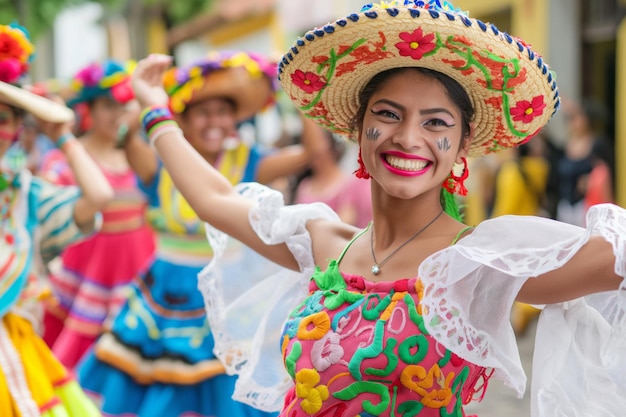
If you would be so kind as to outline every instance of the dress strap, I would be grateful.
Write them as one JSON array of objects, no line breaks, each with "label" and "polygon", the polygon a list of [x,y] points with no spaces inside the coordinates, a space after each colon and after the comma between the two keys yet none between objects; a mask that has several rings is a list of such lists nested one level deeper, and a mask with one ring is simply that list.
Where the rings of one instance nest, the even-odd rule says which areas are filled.
[{"label": "dress strap", "polygon": [[456,244],[461,237],[468,231],[474,228],[474,226],[468,226],[464,228],[455,236],[455,237],[451,243],[451,245],[452,245]]},{"label": "dress strap", "polygon": [[338,259],[337,258],[337,263],[338,265],[341,261],[343,257],[349,248],[353,243],[355,241],[366,232],[368,231],[371,226],[371,222],[369,222],[366,228],[365,228],[360,232],[353,237],[343,250]]}]

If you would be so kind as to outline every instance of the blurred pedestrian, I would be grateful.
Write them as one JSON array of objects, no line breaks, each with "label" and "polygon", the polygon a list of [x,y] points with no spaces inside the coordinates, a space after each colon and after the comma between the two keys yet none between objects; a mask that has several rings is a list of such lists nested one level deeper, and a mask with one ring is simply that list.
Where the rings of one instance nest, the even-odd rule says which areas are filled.
[{"label": "blurred pedestrian", "polygon": [[587,178],[593,169],[592,152],[594,144],[598,139],[597,125],[603,116],[601,105],[591,100],[584,100],[581,104],[565,100],[564,105],[564,111],[568,126],[567,137],[563,154],[555,168],[558,180],[558,202],[556,215],[558,220],[575,225],[584,226],[586,210],[584,200],[587,189]]}]

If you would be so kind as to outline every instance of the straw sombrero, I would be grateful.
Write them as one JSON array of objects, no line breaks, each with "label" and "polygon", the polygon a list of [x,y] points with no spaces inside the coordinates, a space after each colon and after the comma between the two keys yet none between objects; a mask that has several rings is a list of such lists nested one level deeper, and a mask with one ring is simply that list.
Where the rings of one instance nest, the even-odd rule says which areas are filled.
[{"label": "straw sombrero", "polygon": [[274,100],[276,88],[273,82],[276,76],[276,66],[257,54],[243,52],[221,51],[212,53],[188,66],[179,68],[173,68],[164,76],[164,86],[170,97],[170,107],[173,112],[180,114],[191,104],[213,97],[226,98],[233,100],[236,106],[236,117],[238,121],[243,121],[248,119]]},{"label": "straw sombrero", "polygon": [[424,67],[444,73],[458,82],[467,92],[475,109],[475,135],[469,150],[469,156],[477,156],[524,143],[544,127],[559,107],[560,100],[554,76],[543,59],[521,40],[499,30],[493,25],[469,18],[465,13],[452,8],[448,2],[406,0],[365,6],[361,11],[308,32],[295,43],[279,64],[279,78],[284,90],[303,113],[331,131],[351,135],[350,121],[357,111],[359,93],[370,79],[379,72],[398,67]]},{"label": "straw sombrero", "polygon": [[18,86],[19,82],[27,73],[34,54],[34,47],[25,28],[15,24],[9,25],[0,25],[0,64],[0,102],[5,103],[24,110],[43,120],[60,123],[74,120],[74,114],[69,108],[47,99]]},{"label": "straw sombrero", "polygon": [[130,81],[130,77],[135,65],[135,61],[124,62],[111,59],[98,63],[92,63],[79,70],[74,76],[71,82],[71,88],[74,94],[68,101],[69,107],[74,107],[78,104],[88,102],[96,98],[105,96],[113,99],[119,103],[124,104],[133,99],[134,95]]}]

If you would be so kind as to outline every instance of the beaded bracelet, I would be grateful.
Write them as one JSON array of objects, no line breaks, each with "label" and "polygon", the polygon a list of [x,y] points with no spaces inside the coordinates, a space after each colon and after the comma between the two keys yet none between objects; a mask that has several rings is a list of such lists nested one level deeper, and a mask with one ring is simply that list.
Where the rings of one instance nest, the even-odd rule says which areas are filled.
[{"label": "beaded bracelet", "polygon": [[167,121],[172,121],[174,120],[169,108],[160,106],[150,106],[142,111],[140,115],[140,119],[145,131],[149,133],[151,129],[160,123]]},{"label": "beaded bracelet", "polygon": [[149,140],[150,145],[154,148],[157,139],[165,133],[168,132],[181,132],[168,107],[154,106],[150,106],[142,111],[140,118],[145,132]]}]

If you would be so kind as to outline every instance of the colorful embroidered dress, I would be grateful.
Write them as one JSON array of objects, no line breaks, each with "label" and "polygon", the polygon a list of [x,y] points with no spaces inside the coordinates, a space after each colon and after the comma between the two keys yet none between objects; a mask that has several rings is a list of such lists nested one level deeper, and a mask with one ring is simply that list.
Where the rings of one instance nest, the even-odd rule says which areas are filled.
[{"label": "colorful embroidered dress", "polygon": [[8,188],[0,191],[0,416],[11,417],[42,416],[47,417],[65,416],[74,417],[87,417],[100,415],[91,401],[87,398],[67,371],[54,357],[49,349],[34,329],[36,318],[31,307],[37,307],[37,290],[27,291],[28,282],[35,279],[33,266],[39,251],[44,261],[48,261],[58,254],[62,248],[84,236],[73,221],[74,205],[79,196],[79,190],[75,187],[57,187],[37,178],[32,178],[27,170],[10,178]]},{"label": "colorful embroidered dress", "polygon": [[341,273],[338,268],[345,250],[337,261],[331,261],[326,271],[316,270],[309,288],[309,297],[289,316],[282,337],[283,355],[286,368],[296,385],[287,393],[282,416],[392,416],[396,415],[445,416],[463,416],[462,405],[473,399],[474,387],[481,377],[485,380],[484,370],[460,358],[433,339],[425,328],[420,301],[424,290],[418,278],[375,283],[358,276]]},{"label": "colorful embroidered dress", "polygon": [[[154,235],[145,220],[146,199],[138,187],[135,174],[130,168],[123,172],[115,172],[101,166],[102,171],[114,190],[116,196],[103,210],[103,224],[100,232],[85,241],[67,248],[63,251],[61,268],[50,275],[51,286],[59,304],[49,303],[44,320],[45,328],[44,339],[56,356],[65,366],[73,368],[101,333],[104,320],[110,315],[115,315],[126,299],[126,288],[132,280],[149,262],[154,251]],[[42,166],[42,176],[56,184],[70,185],[76,182],[62,151],[54,150],[47,154]]]},{"label": "colorful embroidered dress", "polygon": [[[325,273],[315,267],[306,222],[312,219],[339,220],[329,207],[319,203],[284,207],[280,193],[254,183],[237,187],[240,193],[255,203],[249,217],[252,228],[266,244],[286,244],[299,265],[300,271],[282,269],[261,278],[247,275],[223,276],[218,272],[223,259],[216,255],[199,276],[216,347],[215,351],[229,373],[238,375],[234,398],[266,410],[282,410],[283,416],[404,416],[462,416],[461,403],[467,402],[480,387],[481,375],[488,372],[522,396],[527,385],[509,316],[515,297],[526,280],[562,267],[594,235],[609,241],[616,259],[614,272],[626,278],[626,210],[610,204],[593,205],[587,217],[587,229],[533,216],[503,216],[480,223],[470,235],[426,258],[416,269],[416,279],[374,284],[355,276],[341,275],[333,261]],[[618,289],[544,307],[539,321],[533,360],[532,417],[623,416],[626,404],[626,279]],[[229,243],[225,235],[209,226],[206,234],[216,254]]]},{"label": "colorful embroidered dress", "polygon": [[[266,414],[231,399],[235,378],[225,375],[223,366],[213,355],[213,337],[207,320],[202,296],[197,287],[197,275],[212,257],[212,251],[205,238],[204,226],[175,187],[167,171],[161,169],[153,182],[145,190],[149,198],[149,220],[157,235],[156,259],[147,272],[130,289],[127,302],[78,369],[80,383],[94,398],[107,416],[173,417],[192,416],[262,416]],[[253,180],[262,154],[256,149],[241,145],[235,149],[226,152],[218,163],[220,171],[234,183]],[[228,250],[229,260],[240,268],[240,247]]]}]

